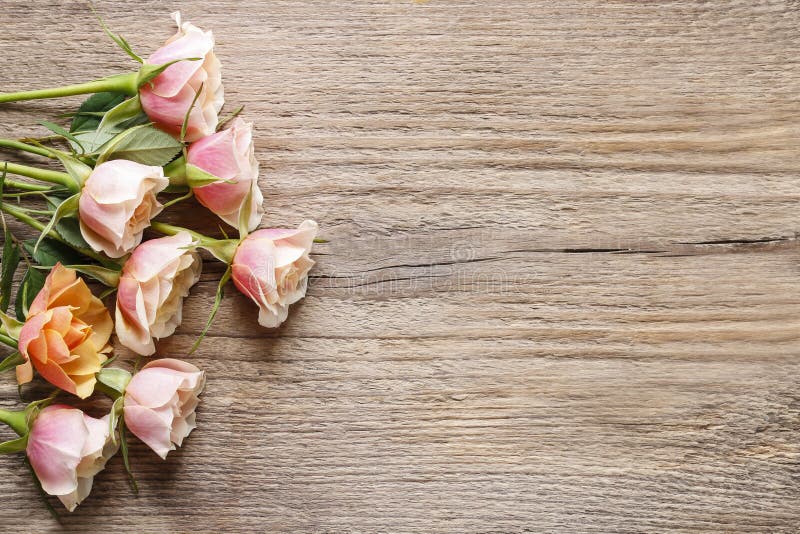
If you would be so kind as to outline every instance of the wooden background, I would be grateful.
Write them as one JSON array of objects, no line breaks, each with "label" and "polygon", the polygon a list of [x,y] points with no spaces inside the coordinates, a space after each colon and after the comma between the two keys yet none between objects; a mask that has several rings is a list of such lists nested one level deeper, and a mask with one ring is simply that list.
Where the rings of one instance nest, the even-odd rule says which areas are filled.
[{"label": "wooden background", "polygon": [[[800,194],[800,2],[752,0],[705,2],[404,0],[97,2],[97,10],[145,56],[174,32],[167,14],[180,7],[186,19],[215,31],[230,110],[244,103],[246,118],[255,122],[267,211],[264,225],[293,225],[313,217],[330,243],[314,247],[317,262],[307,297],[278,331],[258,327],[255,307],[231,291],[208,338],[190,360],[208,371],[209,382],[199,412],[199,429],[164,462],[137,443],[132,456],[142,493],[136,499],[126,485],[120,457],[98,476],[92,497],[58,524],[47,514],[17,456],[0,458],[0,529],[25,531],[338,532],[646,532],[658,531],[795,532],[800,526],[800,264],[797,235]],[[4,0],[0,46],[3,91],[77,82],[135,67],[102,33],[84,1],[39,2]],[[176,335],[160,345],[162,355],[184,357],[205,319],[221,267],[210,262],[186,306],[185,322]],[[80,102],[73,99],[3,106],[0,135],[15,137],[45,132],[36,123]],[[202,212],[190,207],[174,220],[213,232]],[[19,406],[10,376],[1,388],[3,406]]]}]

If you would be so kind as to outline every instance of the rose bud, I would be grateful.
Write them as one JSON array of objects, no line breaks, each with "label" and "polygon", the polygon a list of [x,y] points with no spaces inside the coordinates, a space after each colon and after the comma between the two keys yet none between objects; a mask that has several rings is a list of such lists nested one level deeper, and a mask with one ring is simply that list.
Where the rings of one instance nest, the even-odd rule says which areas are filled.
[{"label": "rose bud", "polygon": [[150,220],[162,211],[163,207],[156,199],[156,194],[168,186],[170,181],[163,176],[163,168],[143,165],[132,161],[122,160],[112,160],[98,165],[87,178],[79,199],[79,213],[81,233],[86,241],[94,250],[103,252],[113,258],[119,258],[128,253],[141,242],[144,230],[150,225]]},{"label": "rose bud", "polygon": [[169,451],[176,449],[195,427],[195,410],[205,383],[205,374],[193,365],[176,359],[161,359],[150,362],[134,375],[126,387],[124,399],[124,421],[128,429],[160,456],[165,459]]},{"label": "rose bud", "polygon": [[247,230],[254,230],[260,223],[263,212],[263,197],[258,185],[259,165],[255,158],[252,137],[252,125],[237,117],[227,129],[201,139],[189,146],[187,157],[187,171],[192,174],[192,166],[223,181],[193,188],[194,195],[198,201],[234,228],[239,228],[240,213],[244,208],[247,219]]},{"label": "rose bud", "polygon": [[[214,132],[218,123],[218,114],[224,102],[223,87],[221,82],[220,63],[213,51],[214,39],[211,31],[205,32],[187,22],[181,23],[180,13],[175,11],[172,15],[178,26],[178,32],[148,58],[146,64],[159,65],[178,60],[187,60],[174,63],[149,82],[140,87],[139,94],[143,110],[158,127],[176,136],[180,134],[187,112],[194,103],[188,118],[184,141],[193,142]],[[188,58],[200,58],[195,61]],[[198,89],[200,94],[195,98]]]},{"label": "rose bud", "polygon": [[80,410],[63,405],[52,405],[41,410],[34,421],[28,437],[26,452],[32,467],[44,491],[48,494],[57,496],[71,513],[90,493],[94,476],[104,468],[108,459],[116,453],[118,446],[113,443],[108,416],[98,419],[88,416]]},{"label": "rose bud", "polygon": [[117,293],[116,318],[116,332],[120,342],[138,354],[151,356],[155,351],[154,338],[162,338],[171,335],[182,320],[183,298],[187,296],[190,288],[199,280],[202,264],[200,257],[191,247],[193,238],[186,232],[181,232],[173,236],[155,239],[144,242],[137,247],[123,266]]},{"label": "rose bud", "polygon": [[84,281],[78,277],[75,271],[64,267],[60,263],[55,265],[29,308],[29,314],[20,331],[18,346],[20,353],[27,361],[17,367],[17,377],[20,384],[28,382],[32,379],[32,365],[44,379],[63,390],[86,399],[92,394],[96,381],[95,375],[107,358],[104,353],[110,351],[108,343],[113,327],[109,312],[100,300],[92,294]]},{"label": "rose bud", "polygon": [[266,327],[277,327],[288,317],[288,306],[301,299],[306,294],[308,273],[315,262],[308,257],[318,227],[315,221],[306,220],[296,229],[263,229],[248,235],[237,248],[232,264],[232,278],[237,288],[255,302],[260,308],[258,323]]}]

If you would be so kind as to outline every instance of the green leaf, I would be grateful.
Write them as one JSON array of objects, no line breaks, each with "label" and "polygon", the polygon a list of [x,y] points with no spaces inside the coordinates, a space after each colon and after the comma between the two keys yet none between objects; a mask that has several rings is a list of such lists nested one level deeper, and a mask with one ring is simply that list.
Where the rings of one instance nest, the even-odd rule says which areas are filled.
[{"label": "green leaf", "polygon": [[121,123],[116,126],[118,132],[120,132],[132,128],[136,126],[147,124],[152,124],[152,121],[143,112],[138,115],[128,120]]},{"label": "green leaf", "polygon": [[0,443],[0,453],[6,454],[11,453],[21,452],[25,450],[27,446],[28,438],[27,434],[12,440]]},{"label": "green leaf", "polygon": [[100,123],[105,113],[125,100],[126,96],[124,93],[108,92],[100,92],[92,95],[81,104],[71,123],[69,131],[73,133],[78,132],[95,130]]},{"label": "green leaf", "polygon": [[[100,119],[104,116],[105,112],[81,112],[80,115],[85,116],[91,116]],[[80,114],[77,112],[68,112],[57,115],[57,118],[72,118]]]},{"label": "green leaf", "polygon": [[15,305],[15,312],[18,320],[23,321],[27,318],[28,310],[30,305],[43,286],[46,278],[46,275],[36,268],[29,268],[23,278],[18,289]]},{"label": "green leaf", "polygon": [[98,126],[98,130],[106,130],[118,127],[127,122],[136,118],[143,113],[138,95],[122,102],[107,112]]},{"label": "green leaf", "polygon": [[69,188],[75,193],[79,192],[91,173],[93,169],[81,161],[61,151],[50,149],[51,153],[61,162],[67,172],[72,178],[75,183],[75,186]]},{"label": "green leaf", "polygon": [[5,330],[5,334],[15,339],[19,339],[20,332],[22,327],[24,323],[19,321],[3,312],[0,312],[0,322]]},{"label": "green leaf", "polygon": [[[80,229],[79,221],[77,217],[67,217],[62,219],[56,224],[55,228],[59,236],[66,242],[65,244],[78,251],[82,250],[89,251],[93,249],[84,239]],[[46,197],[49,206],[53,209],[57,209],[63,199],[50,195]],[[119,263],[111,258],[100,262],[105,266],[114,269],[119,269]],[[71,255],[78,261],[79,256],[77,252]]]},{"label": "green leaf", "polygon": [[54,133],[76,144],[80,150],[81,154],[86,152],[82,144],[72,133],[60,126],[56,124],[49,121],[40,121],[40,124],[48,129]]},{"label": "green leaf", "polygon": [[196,341],[188,353],[191,354],[198,348],[210,327],[219,309],[224,292],[224,285],[230,280],[232,272],[232,268],[231,264],[228,264],[227,268],[219,282],[214,303],[205,327]]},{"label": "green leaf", "polygon": [[5,312],[8,308],[10,301],[12,288],[13,276],[20,262],[20,255],[18,246],[13,241],[10,232],[7,227],[3,229],[5,241],[3,246],[2,265],[2,271],[0,275],[0,311]]},{"label": "green leaf", "polygon": [[130,127],[149,123],[149,118],[142,111],[138,95],[132,98],[119,102],[106,112],[100,121],[90,130],[76,132],[75,136],[85,149],[88,154],[95,154],[107,143],[118,134]]},{"label": "green leaf", "polygon": [[178,141],[168,134],[148,124],[134,127],[123,132],[107,143],[96,160],[98,165],[108,160],[117,159],[124,159],[137,162],[145,165],[162,166],[172,160],[183,148],[183,144]]},{"label": "green leaf", "polygon": [[49,235],[51,231],[58,222],[65,217],[77,214],[78,210],[78,202],[80,197],[80,193],[76,193],[76,194],[61,202],[56,209],[54,215],[41,232],[34,246],[33,252],[35,255],[41,242],[45,237]]},{"label": "green leaf", "polygon": [[109,287],[115,288],[118,286],[120,277],[120,271],[115,269],[108,268],[96,265],[87,264],[83,265],[65,265],[65,267],[72,269],[91,277],[99,281]]},{"label": "green leaf", "polygon": [[85,249],[91,249],[91,246],[86,242],[81,233],[78,218],[72,217],[61,219],[56,225],[56,231],[70,246]]},{"label": "green leaf", "polygon": [[82,263],[81,255],[66,245],[47,237],[41,241],[37,250],[34,250],[33,240],[27,240],[23,243],[23,247],[33,258],[39,264],[46,267],[51,267],[60,262],[65,265]]},{"label": "green leaf", "polygon": [[26,362],[26,360],[19,352],[15,352],[8,356],[0,362],[0,373],[10,369],[15,369],[17,366]]},{"label": "green leaf", "polygon": [[[13,241],[10,231],[7,226],[4,218],[0,217],[2,223],[4,234],[4,238],[2,262],[0,269],[0,311],[6,312],[10,301],[13,280],[13,276],[19,264],[20,258],[20,254],[19,247]],[[2,174],[0,174],[0,207],[2,207],[4,186],[7,173],[7,163],[5,163]]]},{"label": "green leaf", "polygon": [[[116,135],[117,131],[115,130],[106,130],[102,131],[97,130],[77,132],[73,135],[81,144],[85,149],[87,154],[93,154],[102,148],[102,146]],[[74,150],[78,149],[77,145],[73,145]]]}]

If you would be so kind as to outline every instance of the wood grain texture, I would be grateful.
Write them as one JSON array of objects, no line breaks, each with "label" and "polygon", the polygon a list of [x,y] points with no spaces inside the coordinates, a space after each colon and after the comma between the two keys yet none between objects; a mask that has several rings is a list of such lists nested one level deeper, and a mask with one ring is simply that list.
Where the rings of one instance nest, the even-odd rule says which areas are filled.
[{"label": "wood grain texture", "polygon": [[[794,1],[435,1],[151,1],[96,3],[100,13],[144,55],[172,33],[167,14],[180,7],[186,19],[215,30],[230,110],[241,103],[255,125],[267,207],[265,225],[295,225],[306,217],[318,219],[327,244],[317,246],[309,295],[279,331],[261,330],[246,299],[230,291],[210,335],[190,360],[209,371],[209,382],[199,413],[200,428],[165,463],[137,444],[132,455],[142,494],[129,493],[119,457],[97,478],[93,496],[58,525],[47,514],[18,458],[0,457],[1,526],[19,531],[234,532],[651,532],[656,531],[795,532],[800,522],[800,256],[797,239],[800,159],[800,4]],[[0,46],[4,66],[2,90],[17,90],[111,74],[133,65],[104,37],[83,1],[36,2],[5,0]],[[201,329],[221,269],[211,262],[188,302],[183,327],[160,346],[160,354],[182,357]],[[74,100],[3,106],[1,136],[43,133],[35,121],[79,102]],[[214,232],[189,205],[174,219]],[[15,388],[3,380],[3,405],[14,406]]]}]

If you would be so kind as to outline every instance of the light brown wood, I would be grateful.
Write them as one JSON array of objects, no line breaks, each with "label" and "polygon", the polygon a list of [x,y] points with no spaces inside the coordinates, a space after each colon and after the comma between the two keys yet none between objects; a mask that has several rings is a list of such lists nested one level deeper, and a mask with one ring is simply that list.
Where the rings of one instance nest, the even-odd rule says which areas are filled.
[{"label": "light brown wood", "polygon": [[[244,103],[245,117],[256,124],[267,210],[264,225],[292,225],[313,217],[330,243],[317,246],[309,294],[279,331],[260,329],[253,306],[231,288],[209,337],[190,359],[210,373],[195,433],[163,462],[138,443],[131,452],[142,493],[130,494],[119,457],[98,477],[93,495],[61,524],[69,531],[190,532],[428,532],[433,531],[634,532],[657,531],[794,532],[800,524],[800,225],[800,52],[798,3],[789,1],[651,2],[440,1],[206,2],[97,2],[98,11],[145,56],[173,31],[167,15],[173,9],[216,34],[229,109]],[[134,67],[102,34],[84,1],[3,3],[3,91],[82,81]],[[56,529],[16,457],[0,457],[3,528],[39,532]],[[160,345],[161,354],[183,357],[202,327],[221,268],[211,262],[188,302],[180,332]],[[3,137],[44,133],[35,123],[80,102],[76,99],[5,106],[0,110]],[[191,205],[174,219],[214,232]],[[17,406],[10,378],[1,387],[3,406]]]}]

